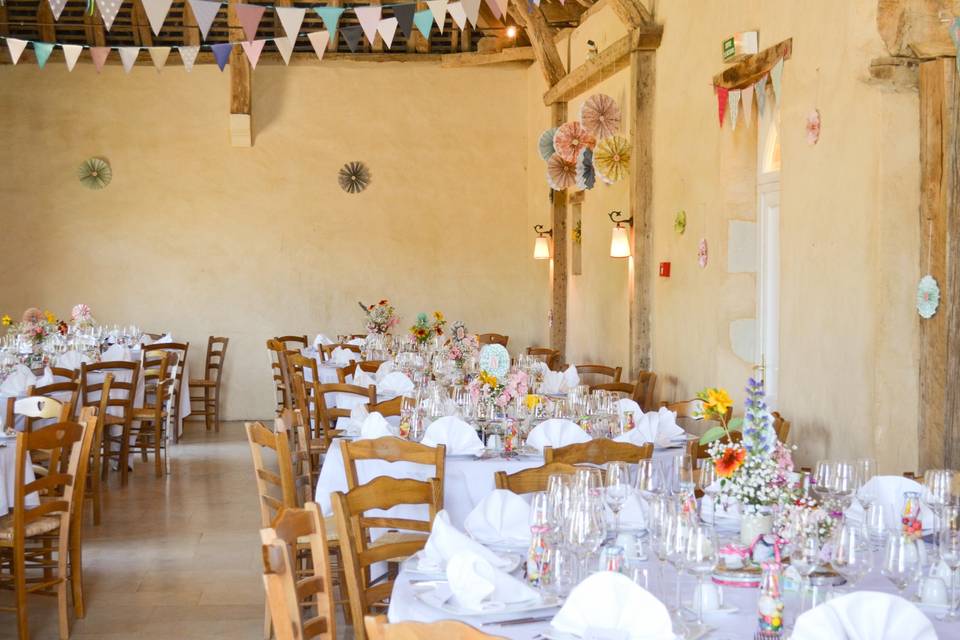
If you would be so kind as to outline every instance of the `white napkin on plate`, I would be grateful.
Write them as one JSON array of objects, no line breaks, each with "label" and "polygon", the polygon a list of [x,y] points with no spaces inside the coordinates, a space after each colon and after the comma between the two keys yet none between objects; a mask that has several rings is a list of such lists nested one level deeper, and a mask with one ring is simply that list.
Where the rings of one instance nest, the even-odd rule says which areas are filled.
[{"label": "white napkin on plate", "polygon": [[496,568],[487,560],[469,551],[462,551],[448,559],[446,571],[449,586],[453,599],[463,608],[475,611],[495,611],[503,608],[507,605],[535,601],[539,598],[538,592],[520,580]]},{"label": "white napkin on plate", "polygon": [[526,440],[527,445],[541,452],[545,446],[556,448],[571,444],[587,442],[591,439],[590,435],[575,423],[569,420],[557,418],[552,418],[543,422],[531,430]]},{"label": "white napkin on plate", "polygon": [[326,335],[321,333],[316,336],[313,342],[314,347],[319,351],[321,346],[330,345],[334,344],[333,340],[332,340]]},{"label": "white napkin on plate", "polygon": [[472,539],[452,525],[449,516],[445,510],[441,510],[435,516],[430,534],[423,550],[417,554],[419,571],[433,572],[444,571],[448,561],[457,554],[466,552],[472,554],[489,563],[495,568],[505,570],[512,568],[514,561],[508,558],[498,555]]},{"label": "white napkin on plate", "polygon": [[367,372],[362,370],[359,366],[357,366],[352,378],[352,384],[364,387],[378,384],[374,376]]},{"label": "white napkin on plate", "polygon": [[114,344],[104,351],[101,357],[101,362],[118,361],[132,361],[131,350],[124,345]]},{"label": "white napkin on plate", "polygon": [[869,591],[858,591],[833,599],[804,613],[797,618],[792,636],[793,640],[936,640],[937,635],[930,620],[918,607],[905,599],[889,593]]},{"label": "white napkin on plate", "polygon": [[75,370],[80,370],[82,362],[89,364],[91,361],[89,357],[75,350],[71,350],[64,353],[59,356],[54,364],[58,367]]},{"label": "white napkin on plate", "polygon": [[0,386],[0,395],[17,397],[25,394],[28,387],[34,385],[37,378],[29,368],[22,364],[18,364],[9,374]]},{"label": "white napkin on plate", "polygon": [[352,351],[341,347],[335,347],[331,353],[329,360],[332,363],[338,366],[343,366],[359,359],[359,355]]},{"label": "white napkin on plate", "polygon": [[512,546],[524,546],[529,545],[531,538],[529,519],[530,505],[520,496],[510,491],[498,489],[487,495],[468,515],[464,522],[464,528],[473,539],[486,544],[506,544]]},{"label": "white napkin on plate", "polygon": [[345,435],[352,436],[360,436],[362,432],[362,427],[369,414],[365,404],[360,404],[351,408],[350,415],[346,420],[342,422],[338,420],[337,428],[343,429]]},{"label": "white napkin on plate", "polygon": [[[621,528],[626,529],[636,530],[645,528],[646,524],[645,515],[646,508],[645,504],[640,497],[632,493],[621,507],[620,514],[620,520]],[[605,506],[607,518],[608,522],[613,523],[614,519],[613,513],[609,506]]]},{"label": "white napkin on plate", "polygon": [[648,412],[635,417],[636,428],[614,439],[618,441],[639,444],[653,441],[657,447],[667,447],[677,442],[685,433],[683,429],[676,424],[676,413],[662,406],[657,412]]},{"label": "white napkin on plate", "polygon": [[564,372],[557,372],[546,370],[543,374],[543,379],[541,387],[541,392],[547,394],[558,394],[565,393],[579,385],[579,378],[575,365],[570,365]]},{"label": "white napkin on plate", "polygon": [[155,344],[167,343],[171,343],[174,341],[171,333],[166,333],[156,340]]},{"label": "white napkin on plate", "polygon": [[626,424],[626,412],[632,412],[635,424],[643,412],[638,403],[631,399],[627,398],[623,398],[617,401],[617,409],[619,417],[619,421],[621,425]]},{"label": "white napkin on plate", "polygon": [[474,455],[484,450],[484,445],[473,427],[456,416],[446,416],[436,420],[428,426],[421,441],[422,444],[434,447],[442,444],[446,446],[446,455]]},{"label": "white napkin on plate", "polygon": [[563,606],[551,622],[551,626],[559,631],[585,637],[594,632],[606,631],[611,638],[620,634],[633,640],[671,640],[675,638],[669,613],[664,605],[651,594],[623,574],[611,572],[598,572],[588,577],[573,589]]},{"label": "white napkin on plate", "polygon": [[374,439],[387,436],[399,436],[399,428],[390,425],[382,415],[378,412],[373,412],[366,416],[360,428],[360,439]]},{"label": "white napkin on plate", "polygon": [[[870,499],[874,502],[890,505],[887,511],[889,512],[887,526],[892,529],[899,525],[904,493],[910,491],[918,492],[922,495],[923,488],[921,484],[914,480],[900,476],[875,476],[858,491],[858,499]],[[934,514],[921,501],[920,510],[920,519],[924,530],[929,530],[934,527],[935,519]],[[858,500],[852,502],[851,506],[845,511],[845,516],[853,520],[862,522],[865,516],[863,507]]]},{"label": "white napkin on plate", "polygon": [[378,394],[385,398],[392,398],[398,396],[410,396],[413,392],[414,388],[414,384],[407,376],[400,372],[395,371],[385,375],[382,379],[378,381]]},{"label": "white napkin on plate", "polygon": [[377,383],[380,384],[386,376],[394,372],[396,369],[395,363],[391,360],[386,360],[380,364],[375,374]]}]

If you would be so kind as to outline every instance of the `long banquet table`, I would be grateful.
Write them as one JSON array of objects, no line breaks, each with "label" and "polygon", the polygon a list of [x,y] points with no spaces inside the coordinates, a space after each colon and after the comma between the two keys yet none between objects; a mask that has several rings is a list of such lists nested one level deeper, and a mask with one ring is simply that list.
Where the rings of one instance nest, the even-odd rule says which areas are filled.
[{"label": "long banquet table", "polygon": [[[16,475],[16,438],[0,435],[0,518],[13,510],[15,499]],[[39,505],[39,499],[36,493],[26,496],[25,501],[27,507],[34,507]],[[26,470],[26,482],[32,482],[35,478],[32,466],[28,460]]]}]

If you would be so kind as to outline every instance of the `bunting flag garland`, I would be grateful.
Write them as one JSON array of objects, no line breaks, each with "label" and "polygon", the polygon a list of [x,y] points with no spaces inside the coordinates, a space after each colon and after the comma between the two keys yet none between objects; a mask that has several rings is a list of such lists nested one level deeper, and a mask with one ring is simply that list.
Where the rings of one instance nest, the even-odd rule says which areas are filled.
[{"label": "bunting flag garland", "polygon": [[509,0],[494,0],[499,6],[500,11],[501,15],[507,15],[508,8],[508,4]]},{"label": "bunting flag garland", "polygon": [[130,73],[140,52],[140,47],[118,47],[118,52],[120,56],[123,67],[126,73]]},{"label": "bunting flag garland", "polygon": [[442,34],[445,23],[448,4],[448,0],[426,0],[426,3],[433,16],[434,20],[438,27],[441,34]]},{"label": "bunting flag garland", "polygon": [[720,127],[723,127],[724,118],[728,104],[728,96],[729,90],[723,87],[715,86],[715,90],[718,104],[718,114]]},{"label": "bunting flag garland", "polygon": [[280,53],[284,62],[288,67],[296,41],[296,36],[288,36],[286,37],[280,37],[274,38],[274,43]]},{"label": "bunting flag garland", "polygon": [[461,3],[465,11],[467,20],[476,29],[481,0],[461,0]]},{"label": "bunting flag garland", "polygon": [[205,40],[215,18],[221,7],[222,2],[210,0],[189,0],[190,5],[196,19],[197,25],[200,31],[202,40]]},{"label": "bunting flag garland", "polygon": [[467,20],[466,14],[462,2],[457,2],[449,3],[446,8],[446,11],[461,30],[465,27]]},{"label": "bunting flag garland", "polygon": [[82,45],[61,45],[63,50],[65,60],[68,71],[72,71],[83,49]]},{"label": "bunting flag garland", "polygon": [[780,99],[782,75],[784,62],[782,57],[774,66],[771,72],[771,76],[774,98],[776,103],[779,104]]},{"label": "bunting flag garland", "polygon": [[739,111],[739,106],[741,95],[741,90],[729,90],[728,95],[728,109],[732,130],[736,129]]},{"label": "bunting flag garland", "polygon": [[314,7],[314,11],[320,16],[330,36],[335,35],[338,25],[339,20],[345,9],[341,7],[331,7]]},{"label": "bunting flag garland", "polygon": [[322,61],[325,52],[330,39],[330,31],[318,31],[309,33],[308,32],[307,36],[319,60]]},{"label": "bunting flag garland", "polygon": [[96,0],[96,4],[99,9],[103,19],[105,29],[109,32],[120,8],[121,0]]},{"label": "bunting flag garland", "polygon": [[91,47],[90,50],[91,57],[94,63],[97,72],[100,73],[111,50],[111,47]]},{"label": "bunting flag garland", "polygon": [[369,43],[373,44],[377,34],[377,28],[381,18],[382,7],[378,5],[370,5],[372,6],[355,7],[354,12]]},{"label": "bunting flag garland", "polygon": [[380,21],[377,29],[383,40],[387,48],[391,48],[394,36],[398,26],[398,20],[395,18],[388,18]]},{"label": "bunting flag garland", "polygon": [[55,20],[59,20],[61,14],[66,4],[66,0],[49,0],[49,4],[53,14]]},{"label": "bunting flag garland", "polygon": [[960,73],[960,18],[954,18],[954,19],[949,28],[949,33],[954,45],[958,52],[957,59],[957,68]]},{"label": "bunting flag garland", "polygon": [[159,73],[166,63],[172,47],[164,46],[159,46],[155,47],[151,46],[152,47],[147,47],[151,60],[158,73]]},{"label": "bunting flag garland", "polygon": [[253,41],[256,37],[257,31],[266,7],[261,5],[240,4],[236,4],[235,7],[237,18],[240,23],[248,41]]},{"label": "bunting flag garland", "polygon": [[414,23],[424,38],[429,38],[434,21],[433,15],[431,9],[424,9],[426,10],[417,11],[414,15]]},{"label": "bunting flag garland", "polygon": [[172,0],[142,0],[143,6],[154,35],[159,35],[165,20],[172,4]]},{"label": "bunting flag garland", "polygon": [[183,65],[188,74],[192,69],[199,52],[200,46],[179,46],[178,51]]},{"label": "bunting flag garland", "polygon": [[495,0],[486,0],[486,4],[496,19],[500,19],[503,15],[501,11],[499,3]]},{"label": "bunting flag garland", "polygon": [[414,3],[408,3],[404,4],[396,5],[393,8],[394,15],[398,22],[398,27],[405,38],[410,39],[413,28],[413,23],[416,6]]},{"label": "bunting flag garland", "polygon": [[222,73],[227,63],[233,48],[233,43],[219,43],[211,45],[211,47],[217,64]]},{"label": "bunting flag garland", "polygon": [[359,26],[351,26],[349,27],[345,27],[340,29],[341,34],[343,35],[351,52],[356,52],[360,45],[363,34],[363,29]]},{"label": "bunting flag garland", "polygon": [[7,38],[7,43],[13,66],[16,65],[23,51],[27,47],[28,41],[15,38]]},{"label": "bunting flag garland", "polygon": [[742,98],[745,124],[749,125],[751,121],[752,103],[753,102],[754,86],[750,85],[742,90]]},{"label": "bunting flag garland", "polygon": [[289,38],[297,38],[300,28],[305,17],[306,8],[288,7],[277,6],[275,9],[276,14],[284,29],[284,31]]},{"label": "bunting flag garland", "polygon": [[257,40],[255,41],[245,41],[240,43],[253,69],[255,69],[260,56],[267,40]]},{"label": "bunting flag garland", "polygon": [[765,112],[766,90],[767,76],[765,75],[759,79],[755,85],[755,93],[757,101],[757,109],[758,119],[763,117]]},{"label": "bunting flag garland", "polygon": [[39,68],[43,68],[48,60],[55,45],[53,43],[39,42],[33,41],[33,47],[37,62]]}]

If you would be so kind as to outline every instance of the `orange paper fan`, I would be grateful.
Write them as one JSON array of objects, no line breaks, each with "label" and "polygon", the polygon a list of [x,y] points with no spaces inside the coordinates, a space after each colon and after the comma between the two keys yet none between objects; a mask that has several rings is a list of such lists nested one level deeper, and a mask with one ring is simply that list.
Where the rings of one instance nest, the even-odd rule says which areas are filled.
[{"label": "orange paper fan", "polygon": [[568,122],[559,127],[554,137],[554,145],[556,152],[562,156],[564,160],[573,163],[582,148],[593,148],[596,143],[596,138],[585,130],[578,122]]},{"label": "orange paper fan", "polygon": [[565,160],[560,154],[556,153],[551,156],[547,163],[547,178],[548,184],[553,190],[558,191],[564,190],[575,184],[576,176],[576,163]]},{"label": "orange paper fan", "polygon": [[621,110],[613,99],[605,94],[595,94],[586,100],[581,107],[580,118],[583,128],[590,134],[599,139],[615,135],[619,129],[621,121]]}]

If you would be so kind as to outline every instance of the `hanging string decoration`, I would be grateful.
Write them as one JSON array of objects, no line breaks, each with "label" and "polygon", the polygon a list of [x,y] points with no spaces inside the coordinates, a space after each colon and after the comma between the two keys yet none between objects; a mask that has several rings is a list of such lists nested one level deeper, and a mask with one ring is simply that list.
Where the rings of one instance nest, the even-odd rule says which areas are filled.
[{"label": "hanging string decoration", "polygon": [[607,183],[615,183],[627,175],[629,168],[631,150],[629,141],[624,136],[611,136],[600,141],[593,153],[593,163],[599,177]]},{"label": "hanging string decoration", "polygon": [[371,177],[369,170],[364,163],[357,161],[346,163],[339,171],[338,176],[338,181],[341,188],[348,193],[354,194],[362,192],[370,183]]},{"label": "hanging string decoration", "polygon": [[556,126],[543,132],[539,138],[538,143],[538,150],[541,157],[544,161],[548,161],[552,155],[556,152],[554,145],[554,137],[557,130]]},{"label": "hanging string decoration", "polygon": [[575,162],[577,155],[582,148],[593,148],[596,143],[596,138],[585,130],[578,122],[566,122],[558,128],[554,137],[554,145],[557,154],[570,163]]},{"label": "hanging string decoration", "polygon": [[576,181],[576,164],[563,158],[559,153],[555,153],[547,162],[547,180],[550,187],[556,191],[562,191],[574,185]]},{"label": "hanging string decoration", "polygon": [[577,156],[576,166],[575,183],[578,189],[585,190],[590,190],[595,186],[596,176],[593,161],[593,151],[588,148],[583,148]]},{"label": "hanging string decoration", "polygon": [[582,105],[580,113],[580,120],[583,127],[588,133],[599,139],[614,135],[619,131],[621,120],[621,111],[614,99],[605,94],[595,94],[587,99]]},{"label": "hanging string decoration", "polygon": [[94,190],[98,190],[107,186],[110,182],[112,178],[112,171],[109,165],[105,160],[98,158],[90,158],[82,163],[78,170],[78,176],[81,183],[86,187]]}]

